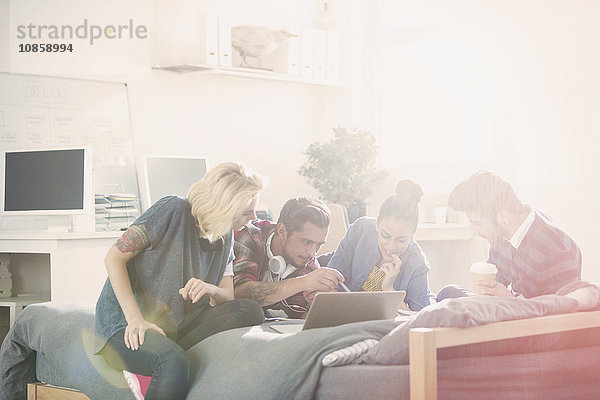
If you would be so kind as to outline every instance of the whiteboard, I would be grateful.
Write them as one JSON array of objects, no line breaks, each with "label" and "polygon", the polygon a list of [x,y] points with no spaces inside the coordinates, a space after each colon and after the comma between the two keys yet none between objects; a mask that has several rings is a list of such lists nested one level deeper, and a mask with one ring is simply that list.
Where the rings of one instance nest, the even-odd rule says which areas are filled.
[{"label": "whiteboard", "polygon": [[[137,199],[137,209],[140,210],[140,193],[133,146],[127,86],[123,83],[86,80],[35,75],[17,74],[0,72],[0,149],[9,149],[91,146],[93,150],[94,187],[95,193],[132,193]],[[21,229],[45,229],[43,225],[49,223],[42,218],[24,217],[9,217],[18,219],[9,220],[4,216],[0,222],[0,230],[14,229],[16,224]]]}]

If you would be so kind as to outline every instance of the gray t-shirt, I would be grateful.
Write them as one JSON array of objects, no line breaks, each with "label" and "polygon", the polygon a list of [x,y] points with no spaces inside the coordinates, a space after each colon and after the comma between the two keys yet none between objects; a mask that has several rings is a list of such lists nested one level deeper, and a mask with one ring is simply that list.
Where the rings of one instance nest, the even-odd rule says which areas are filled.
[{"label": "gray t-shirt", "polygon": [[[170,338],[174,339],[178,330],[192,315],[196,315],[207,305],[209,300],[205,295],[196,305],[184,300],[177,291],[184,286],[190,278],[194,277],[215,285],[219,284],[227,264],[233,261],[233,231],[213,243],[199,237],[199,231],[189,203],[186,199],[170,196],[158,201],[135,221],[133,225],[143,225],[147,233],[150,245],[127,263],[129,277],[136,300],[145,319],[161,327]],[[128,325],[109,280],[107,279],[96,305],[96,352],[100,351],[111,336]]]}]

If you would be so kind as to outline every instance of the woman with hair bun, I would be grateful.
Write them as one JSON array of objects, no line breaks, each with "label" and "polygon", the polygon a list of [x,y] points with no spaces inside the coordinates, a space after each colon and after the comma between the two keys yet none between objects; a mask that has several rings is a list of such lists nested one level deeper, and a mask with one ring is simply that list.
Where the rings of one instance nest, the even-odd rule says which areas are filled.
[{"label": "woman with hair bun", "polygon": [[362,217],[352,224],[328,264],[329,267],[339,270],[345,278],[345,283],[351,291],[406,290],[405,301],[411,310],[417,311],[432,303],[433,295],[429,290],[428,277],[429,265],[421,248],[413,239],[418,223],[418,204],[423,194],[422,188],[411,180],[403,180],[398,183],[395,194],[388,198],[381,207],[378,218]]}]

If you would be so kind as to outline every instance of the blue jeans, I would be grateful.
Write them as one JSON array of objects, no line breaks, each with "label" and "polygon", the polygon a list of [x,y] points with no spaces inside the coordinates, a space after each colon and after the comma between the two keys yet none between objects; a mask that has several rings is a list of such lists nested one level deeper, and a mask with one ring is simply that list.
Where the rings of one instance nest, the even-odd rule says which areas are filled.
[{"label": "blue jeans", "polygon": [[178,399],[185,399],[189,389],[190,379],[190,363],[185,350],[209,336],[222,331],[235,328],[260,324],[264,321],[264,315],[261,306],[253,300],[241,299],[227,302],[214,307],[207,307],[193,320],[185,324],[185,328],[177,333],[177,342],[153,330],[146,331],[144,342],[136,351],[131,350],[126,347],[124,341],[124,329],[119,331],[111,337],[101,352],[103,356],[112,367],[118,370],[125,370],[138,374],[152,377],[145,399],[149,400]]}]

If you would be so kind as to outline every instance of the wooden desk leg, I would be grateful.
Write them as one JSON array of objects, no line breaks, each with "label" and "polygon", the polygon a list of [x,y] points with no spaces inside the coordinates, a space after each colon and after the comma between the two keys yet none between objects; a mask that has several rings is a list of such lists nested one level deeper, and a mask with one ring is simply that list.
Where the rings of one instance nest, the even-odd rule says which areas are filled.
[{"label": "wooden desk leg", "polygon": [[424,328],[415,328],[410,331],[409,336],[409,352],[410,374],[410,400],[437,400],[437,349],[435,343],[435,334],[432,329]]}]

